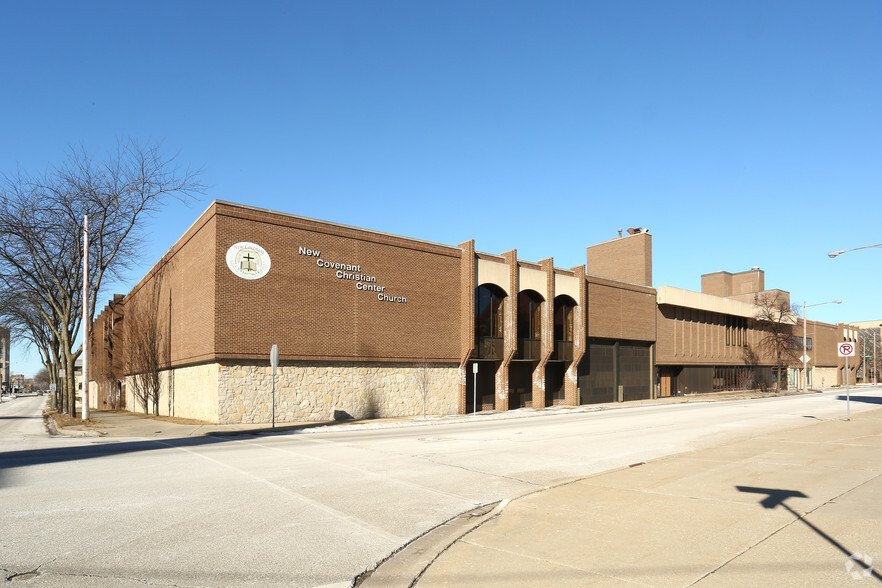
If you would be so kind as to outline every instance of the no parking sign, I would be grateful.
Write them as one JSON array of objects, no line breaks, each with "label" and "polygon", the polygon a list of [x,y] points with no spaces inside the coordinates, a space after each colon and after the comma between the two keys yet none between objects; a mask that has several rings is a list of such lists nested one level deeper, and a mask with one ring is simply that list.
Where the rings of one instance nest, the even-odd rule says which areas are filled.
[{"label": "no parking sign", "polygon": [[849,375],[848,358],[856,355],[856,345],[852,342],[842,342],[837,344],[838,357],[845,357],[845,376],[846,394],[847,420],[850,420],[850,403],[849,380]]}]

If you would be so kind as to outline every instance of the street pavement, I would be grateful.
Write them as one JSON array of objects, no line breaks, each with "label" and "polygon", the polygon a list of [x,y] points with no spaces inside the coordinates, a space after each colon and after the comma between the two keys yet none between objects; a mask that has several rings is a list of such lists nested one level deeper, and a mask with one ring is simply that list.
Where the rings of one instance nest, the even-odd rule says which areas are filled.
[{"label": "street pavement", "polygon": [[[542,586],[850,586],[879,585],[882,574],[882,408],[845,418],[807,419],[807,426],[761,435],[748,440],[654,460],[524,493],[484,511],[469,512],[428,533],[360,579],[360,587],[416,586],[420,588]],[[879,404],[880,398],[857,398]]]},{"label": "street pavement", "polygon": [[[868,585],[880,580],[869,562],[877,557],[882,568],[879,496],[880,389],[852,389],[852,421],[846,422],[841,390],[803,397],[707,403],[708,396],[689,406],[626,403],[621,411],[603,407],[471,415],[432,419],[398,419],[339,425],[304,423],[274,431],[262,427],[177,424],[130,415],[96,413],[97,425],[73,427],[49,438],[29,421],[21,398],[3,406],[0,437],[6,448],[0,455],[0,566],[9,580],[32,586],[284,586],[350,585],[359,569],[373,572],[358,579],[364,586],[721,585]],[[702,421],[710,432],[693,430]]]}]

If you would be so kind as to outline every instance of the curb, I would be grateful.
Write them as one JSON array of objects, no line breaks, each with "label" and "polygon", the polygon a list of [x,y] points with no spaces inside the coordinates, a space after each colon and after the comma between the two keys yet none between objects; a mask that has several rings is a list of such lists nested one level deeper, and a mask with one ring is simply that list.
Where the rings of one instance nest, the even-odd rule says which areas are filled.
[{"label": "curb", "polygon": [[[462,513],[429,530],[409,542],[354,578],[351,584],[352,588],[412,588],[437,559],[452,546],[466,536],[499,516],[509,504],[527,497],[609,473],[645,465],[646,461],[587,475],[566,479],[553,484],[530,489],[495,503],[490,503]],[[673,456],[665,456],[657,459],[662,460]]]},{"label": "curb", "polygon": [[68,437],[72,438],[79,437],[102,437],[107,434],[100,431],[90,430],[75,430],[57,426],[55,419],[45,412],[43,414],[44,425],[49,435],[55,437]]},{"label": "curb", "polygon": [[438,557],[463,537],[499,515],[511,499],[507,499],[500,502],[487,504],[458,515],[430,529],[418,537],[409,542],[354,578],[350,587],[372,588],[409,587],[413,586]]}]

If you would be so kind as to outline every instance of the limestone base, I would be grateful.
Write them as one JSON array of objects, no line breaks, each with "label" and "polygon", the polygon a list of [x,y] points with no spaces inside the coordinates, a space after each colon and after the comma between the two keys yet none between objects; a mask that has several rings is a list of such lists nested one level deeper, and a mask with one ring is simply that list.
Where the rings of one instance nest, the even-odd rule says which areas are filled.
[{"label": "limestone base", "polygon": [[[280,366],[277,370],[275,385],[275,423],[429,415],[456,414],[458,405],[458,364],[447,364],[299,362]],[[160,414],[224,424],[244,423],[255,424],[271,423],[273,418],[272,369],[265,364],[213,363],[169,370],[161,372]],[[144,404],[133,396],[133,377],[129,376],[126,387],[126,407],[133,411],[144,411]]]}]

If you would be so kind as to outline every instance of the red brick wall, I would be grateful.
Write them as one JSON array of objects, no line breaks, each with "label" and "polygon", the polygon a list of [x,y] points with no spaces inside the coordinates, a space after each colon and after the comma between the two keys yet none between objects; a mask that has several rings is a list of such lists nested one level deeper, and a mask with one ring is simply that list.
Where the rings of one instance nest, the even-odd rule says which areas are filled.
[{"label": "red brick wall", "polygon": [[655,315],[656,311],[656,293],[655,289],[600,279],[594,276],[587,276],[587,333],[589,338],[603,338],[645,341],[654,341],[656,337]]},{"label": "red brick wall", "polygon": [[[833,367],[839,365],[839,360],[837,348],[838,344],[844,340],[842,328],[829,324],[816,322],[808,320],[807,336],[811,339],[812,347],[807,353],[811,360],[808,365]],[[803,333],[803,321],[800,320],[793,330],[795,336],[801,341]],[[856,360],[860,358],[851,358]]]},{"label": "red brick wall", "polygon": [[[267,359],[272,344],[279,344],[281,359],[410,361],[422,359],[460,363],[460,256],[460,249],[221,203],[217,204],[217,244],[214,268],[217,273],[216,352],[219,358]],[[271,268],[266,276],[253,280],[242,279],[228,269],[225,258],[228,247],[243,240],[263,246],[271,258]],[[335,269],[317,266],[317,261],[360,265],[360,273],[377,278],[374,285],[384,287],[383,295],[406,298],[406,303],[378,301],[378,292],[357,290],[355,280],[337,279]],[[319,257],[301,253],[300,247],[320,252]]]},{"label": "red brick wall", "polygon": [[652,236],[648,233],[641,233],[601,243],[587,248],[587,258],[586,273],[592,275],[645,286],[652,286]]},{"label": "red brick wall", "polygon": [[[178,366],[196,363],[214,358],[215,266],[213,262],[216,237],[216,224],[213,205],[194,224],[172,248],[132,290],[125,298],[125,309],[133,311],[138,308],[144,308],[148,298],[157,297],[158,324],[171,365]],[[161,286],[157,289],[153,287],[157,279],[161,279]]]}]

